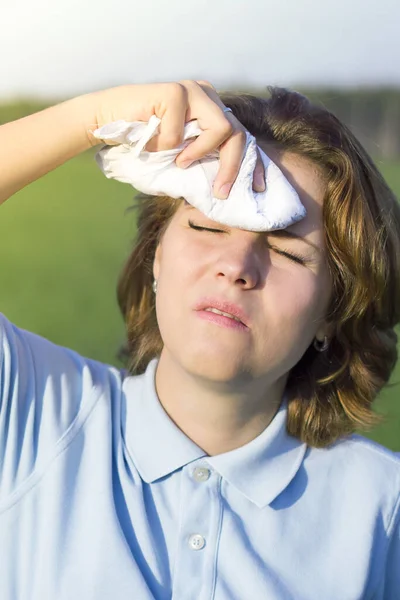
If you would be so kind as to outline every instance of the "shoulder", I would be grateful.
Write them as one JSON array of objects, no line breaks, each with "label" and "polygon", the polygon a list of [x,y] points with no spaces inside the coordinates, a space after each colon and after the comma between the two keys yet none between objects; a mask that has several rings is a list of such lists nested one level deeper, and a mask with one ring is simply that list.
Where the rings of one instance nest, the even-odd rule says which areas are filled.
[{"label": "shoulder", "polygon": [[0,383],[3,383],[1,390],[3,397],[3,402],[17,393],[19,400],[25,402],[35,394],[37,401],[49,396],[59,400],[64,396],[68,396],[71,402],[92,395],[97,390],[106,390],[111,388],[120,387],[124,377],[124,371],[112,366],[81,355],[77,351],[57,344],[33,332],[25,330],[17,326],[0,313]]},{"label": "shoulder", "polygon": [[359,434],[355,433],[338,441],[328,448],[328,452],[336,453],[338,455],[346,456],[347,460],[350,465],[354,464],[358,466],[364,465],[369,468],[375,468],[382,472],[386,472],[400,475],[400,453],[397,453],[378,443]]},{"label": "shoulder", "polygon": [[355,433],[340,439],[334,443],[324,448],[309,448],[310,456],[310,460],[324,460],[331,461],[349,469],[357,468],[376,468],[378,471],[396,473],[400,474],[400,453],[397,453],[378,443],[359,434]]},{"label": "shoulder", "polygon": [[111,409],[116,413],[124,379],[124,371],[82,356],[75,351],[55,344],[39,335],[19,328],[0,314],[0,497],[7,497],[34,473],[43,469],[59,451],[61,447],[68,445],[87,422],[93,423],[93,415],[100,412],[104,422],[109,423]]},{"label": "shoulder", "polygon": [[358,434],[352,434],[323,449],[313,448],[308,449],[305,461],[305,469],[315,477],[322,478],[330,494],[349,500],[356,507],[365,514],[370,511],[384,515],[386,529],[389,529],[397,511],[400,495],[400,453],[394,452],[380,444]]},{"label": "shoulder", "polygon": [[396,453],[382,445],[359,434],[353,434],[343,438],[323,449],[311,448],[310,459],[319,461],[322,460],[327,462],[343,476],[367,476],[369,480],[384,481],[388,478],[395,484],[397,484],[400,492],[400,453]]},{"label": "shoulder", "polygon": [[360,448],[364,452],[375,455],[378,460],[388,461],[390,462],[394,461],[394,463],[400,466],[400,452],[395,452],[384,446],[364,436],[355,433],[350,436],[346,439],[350,443],[356,448]]}]

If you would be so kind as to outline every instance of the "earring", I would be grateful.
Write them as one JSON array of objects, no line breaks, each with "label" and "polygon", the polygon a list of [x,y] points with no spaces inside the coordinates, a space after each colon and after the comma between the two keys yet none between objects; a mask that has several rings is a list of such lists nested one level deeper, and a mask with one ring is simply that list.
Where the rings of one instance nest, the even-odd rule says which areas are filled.
[{"label": "earring", "polygon": [[319,351],[317,352],[322,352],[326,351],[329,346],[329,341],[327,336],[324,336],[324,341],[322,342],[316,338],[315,338],[313,343],[315,350]]},{"label": "earring", "polygon": [[152,286],[153,291],[156,295],[157,291],[157,280],[154,280]]}]

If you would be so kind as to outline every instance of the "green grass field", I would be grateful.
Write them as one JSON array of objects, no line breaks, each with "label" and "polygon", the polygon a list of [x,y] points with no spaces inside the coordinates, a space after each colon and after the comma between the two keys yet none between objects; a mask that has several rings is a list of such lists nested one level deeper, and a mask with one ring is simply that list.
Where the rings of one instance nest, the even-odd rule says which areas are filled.
[{"label": "green grass field", "polygon": [[[115,355],[124,335],[123,323],[118,310],[115,294],[117,277],[130,248],[135,230],[135,213],[125,211],[133,202],[133,189],[129,186],[105,179],[95,164],[92,152],[77,158],[28,187],[6,202],[2,209],[0,232],[0,311],[20,327],[33,331],[57,343],[74,349],[83,355],[105,362],[118,365]],[[366,435],[396,451],[400,451],[400,384],[383,391],[376,403],[378,411],[388,416],[386,423]],[[400,197],[400,165],[381,164],[380,167],[394,190]],[[391,381],[400,382],[399,363]]]}]

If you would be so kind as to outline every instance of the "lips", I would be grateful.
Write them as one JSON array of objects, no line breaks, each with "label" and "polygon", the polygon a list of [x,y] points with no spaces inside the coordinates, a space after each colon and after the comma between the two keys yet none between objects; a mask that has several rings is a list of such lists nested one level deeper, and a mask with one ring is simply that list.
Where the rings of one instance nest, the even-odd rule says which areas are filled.
[{"label": "lips", "polygon": [[249,327],[249,323],[250,319],[241,306],[225,300],[216,298],[203,298],[195,305],[194,309],[198,311],[205,311],[211,309],[215,309],[223,313],[240,321],[245,326]]}]

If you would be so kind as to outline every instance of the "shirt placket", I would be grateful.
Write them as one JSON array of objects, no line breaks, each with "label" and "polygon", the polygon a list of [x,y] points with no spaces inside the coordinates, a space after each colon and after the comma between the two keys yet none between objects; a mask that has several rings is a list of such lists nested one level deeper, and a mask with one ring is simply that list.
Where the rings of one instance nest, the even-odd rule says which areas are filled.
[{"label": "shirt placket", "polygon": [[211,468],[203,458],[184,467],[182,471],[181,504],[181,514],[176,556],[173,579],[173,600],[214,600],[218,546],[222,521],[221,476]]}]

